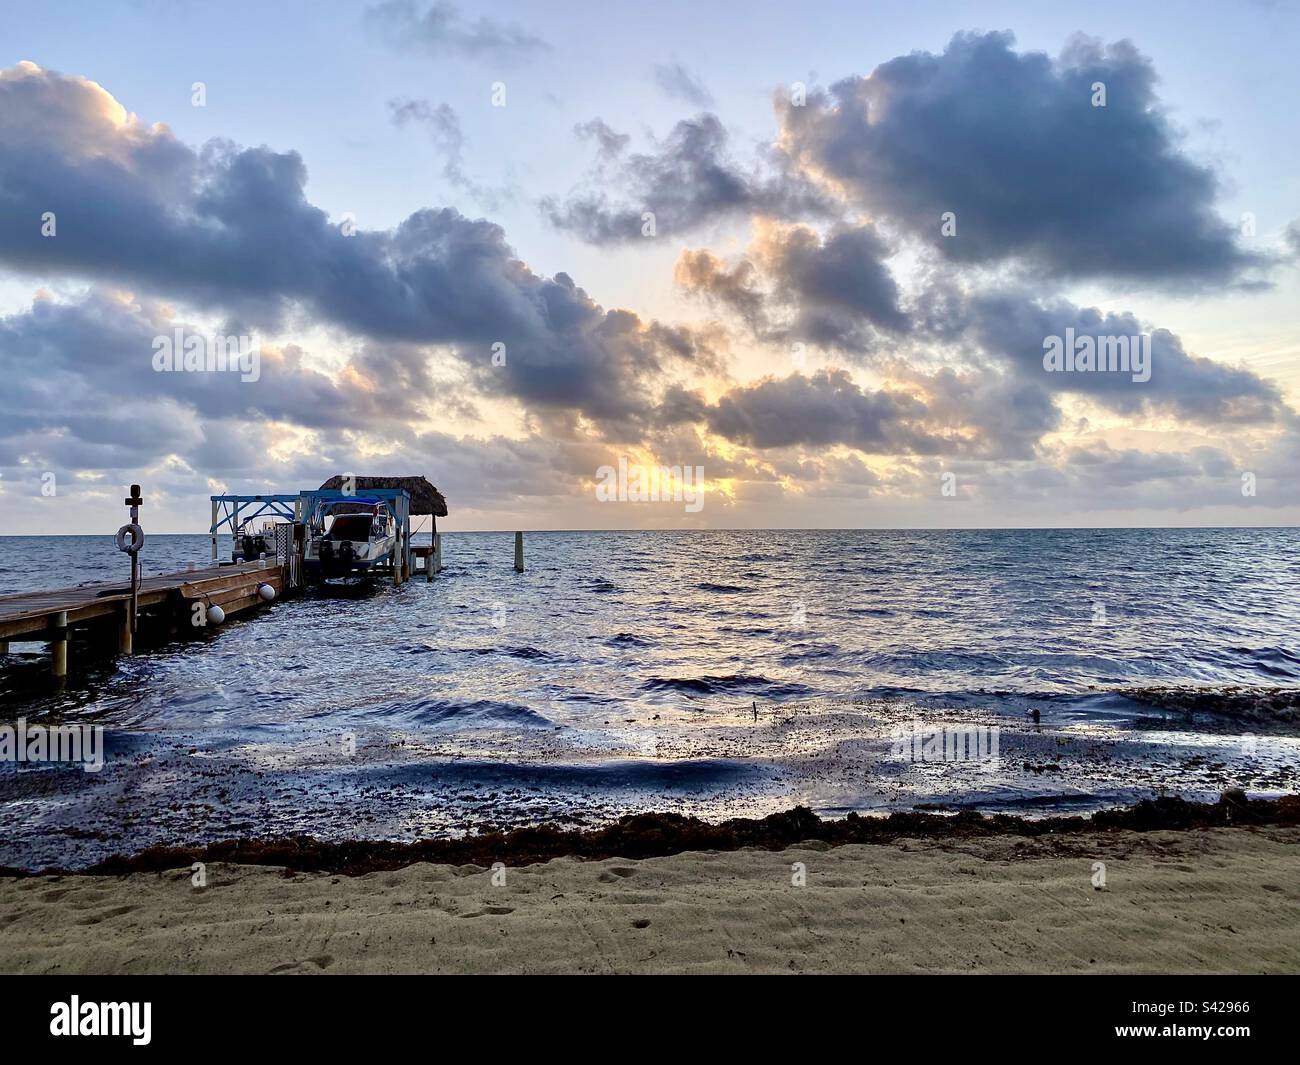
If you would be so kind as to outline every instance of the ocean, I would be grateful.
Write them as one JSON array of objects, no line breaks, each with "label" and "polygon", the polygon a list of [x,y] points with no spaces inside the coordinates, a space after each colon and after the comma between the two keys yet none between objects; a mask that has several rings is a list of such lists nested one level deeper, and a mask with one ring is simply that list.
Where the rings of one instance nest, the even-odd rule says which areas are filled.
[{"label": "ocean", "polygon": [[[0,865],[78,864],[160,843],[194,843],[249,835],[412,839],[547,822],[590,827],[633,812],[663,810],[719,819],[807,805],[824,815],[922,809],[1042,813],[1091,810],[1165,793],[1210,799],[1227,786],[1270,795],[1294,790],[1300,771],[1300,531],[1290,529],[560,532],[527,534],[525,573],[514,573],[512,534],[444,533],[444,573],[350,595],[316,591],[128,660],[75,650],[69,684],[54,691],[41,644],[17,644],[0,675],[0,720],[102,725],[108,761],[100,774],[65,765],[0,764]],[[124,577],[129,568],[109,537],[0,537],[0,576],[11,591]],[[142,556],[146,574],[207,561],[207,536],[150,536]]]}]

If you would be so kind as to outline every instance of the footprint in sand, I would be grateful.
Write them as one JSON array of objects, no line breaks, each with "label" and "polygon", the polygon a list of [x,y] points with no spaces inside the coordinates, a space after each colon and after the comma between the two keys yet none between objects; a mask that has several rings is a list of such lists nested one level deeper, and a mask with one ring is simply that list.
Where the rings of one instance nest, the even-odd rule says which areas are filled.
[{"label": "footprint in sand", "polygon": [[333,963],[333,957],[329,955],[318,955],[296,962],[281,964],[269,970],[268,975],[272,975],[284,972],[299,971],[313,965],[319,970],[324,970]]},{"label": "footprint in sand", "polygon": [[457,915],[463,918],[469,918],[478,917],[486,915],[506,915],[514,912],[513,907],[494,905],[490,905],[481,910],[473,912]]},{"label": "footprint in sand", "polygon": [[135,911],[138,907],[131,905],[122,905],[78,919],[75,923],[79,925],[94,925],[113,918]]}]

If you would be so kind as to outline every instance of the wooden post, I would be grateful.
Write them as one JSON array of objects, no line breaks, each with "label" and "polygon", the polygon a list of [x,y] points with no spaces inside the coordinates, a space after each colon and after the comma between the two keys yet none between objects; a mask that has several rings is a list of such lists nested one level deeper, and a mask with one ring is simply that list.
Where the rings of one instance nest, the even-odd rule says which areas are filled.
[{"label": "wooden post", "polygon": [[133,655],[133,637],[131,613],[129,607],[123,607],[118,614],[118,654]]},{"label": "wooden post", "polygon": [[51,625],[52,673],[55,678],[61,679],[66,677],[68,664],[68,617],[67,612],[59,612],[53,615]]},{"label": "wooden post", "polygon": [[0,655],[9,655],[9,640],[4,640],[0,642]]},{"label": "wooden post", "polygon": [[436,574],[442,570],[442,549],[441,534],[434,532],[433,554],[432,558],[433,564],[433,572]]},{"label": "wooden post", "polygon": [[522,531],[515,532],[515,554],[514,565],[515,571],[520,573],[524,572],[524,544]]},{"label": "wooden post", "polygon": [[[139,545],[135,545],[136,549],[131,552],[131,589],[129,619],[131,631],[135,633],[138,622],[138,597],[140,580]],[[123,501],[130,509],[130,519],[132,524],[138,524],[139,518],[139,508],[143,503],[140,485],[133,483],[130,487],[130,496]]]},{"label": "wooden post", "polygon": [[393,583],[395,587],[400,587],[402,580],[402,562],[401,558],[402,550],[400,526],[399,524],[392,559]]},{"label": "wooden post", "polygon": [[216,527],[218,519],[218,502],[213,500],[211,504],[211,527],[210,531],[211,539],[211,559],[215,563],[218,557],[218,540]]}]

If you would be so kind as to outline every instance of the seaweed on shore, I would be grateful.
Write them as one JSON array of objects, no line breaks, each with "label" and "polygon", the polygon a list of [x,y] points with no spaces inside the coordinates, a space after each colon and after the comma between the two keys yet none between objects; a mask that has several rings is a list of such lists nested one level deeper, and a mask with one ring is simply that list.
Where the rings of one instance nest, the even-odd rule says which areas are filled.
[{"label": "seaweed on shore", "polygon": [[1262,731],[1291,733],[1300,727],[1300,687],[1211,686],[1184,686],[1153,686],[1124,690],[1121,694],[1134,701],[1166,712],[1184,714],[1189,722],[1195,720],[1202,728],[1219,721],[1225,730],[1236,731],[1241,724],[1247,724]]},{"label": "seaweed on shore", "polygon": [[715,824],[677,814],[651,813],[625,816],[612,825],[589,831],[566,830],[547,825],[471,835],[463,838],[406,842],[368,840],[320,841],[307,836],[223,841],[199,847],[153,847],[130,856],[117,855],[81,870],[49,869],[34,871],[0,866],[0,875],[20,877],[40,875],[119,875],[187,868],[195,862],[278,866],[289,870],[355,875],[397,869],[417,863],[490,865],[496,861],[518,866],[564,857],[645,859],[692,851],[730,851],[746,848],[774,850],[813,840],[830,845],[891,843],[905,838],[946,840],[996,836],[1044,837],[1093,832],[1215,828],[1229,826],[1300,826],[1300,794],[1272,800],[1250,800],[1239,790],[1224,792],[1216,803],[1193,803],[1177,797],[1157,797],[1126,808],[1100,811],[1088,817],[1074,816],[1032,819],[967,811],[952,815],[904,812],[882,817],[849,816],[824,820],[803,806],[759,819],[734,819]]}]

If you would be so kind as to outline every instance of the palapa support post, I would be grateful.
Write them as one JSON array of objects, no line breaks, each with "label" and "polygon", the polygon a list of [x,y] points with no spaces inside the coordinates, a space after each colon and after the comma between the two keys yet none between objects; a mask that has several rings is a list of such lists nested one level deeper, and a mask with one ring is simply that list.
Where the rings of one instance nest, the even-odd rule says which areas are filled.
[{"label": "palapa support post", "polygon": [[524,543],[522,531],[516,531],[515,536],[514,567],[516,572],[520,573],[524,572]]},{"label": "palapa support post", "polygon": [[434,537],[433,554],[432,558],[433,566],[433,573],[436,574],[442,570],[442,547],[441,534],[435,532]]},{"label": "palapa support post", "polygon": [[66,678],[68,666],[68,616],[67,611],[57,613],[52,616],[50,634],[52,657],[52,673],[55,678],[60,679]]},{"label": "palapa support post", "polygon": [[0,655],[9,655],[9,640],[0,641]]}]

